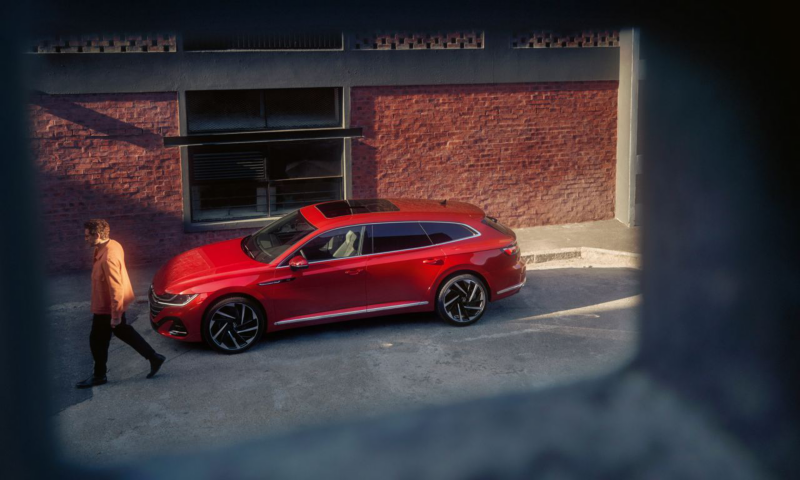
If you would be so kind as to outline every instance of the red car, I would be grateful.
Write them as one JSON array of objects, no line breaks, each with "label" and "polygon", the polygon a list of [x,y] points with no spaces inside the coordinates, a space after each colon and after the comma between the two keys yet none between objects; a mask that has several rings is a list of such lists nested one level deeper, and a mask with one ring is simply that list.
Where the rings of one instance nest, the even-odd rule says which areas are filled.
[{"label": "red car", "polygon": [[152,327],[162,335],[184,341],[204,341],[218,351],[237,354],[253,346],[265,332],[375,316],[388,313],[436,311],[441,318],[457,327],[473,324],[484,314],[488,302],[514,295],[525,283],[526,266],[521,260],[514,232],[472,205],[453,201],[382,199],[333,201],[304,207],[248,236],[196,248],[172,258],[155,275],[149,294]]}]

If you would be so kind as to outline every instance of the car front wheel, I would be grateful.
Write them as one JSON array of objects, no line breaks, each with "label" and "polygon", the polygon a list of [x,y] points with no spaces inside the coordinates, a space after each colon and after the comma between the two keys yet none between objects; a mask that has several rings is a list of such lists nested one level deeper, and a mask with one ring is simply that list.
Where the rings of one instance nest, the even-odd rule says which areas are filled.
[{"label": "car front wheel", "polygon": [[437,302],[437,313],[444,320],[453,325],[460,326],[470,325],[478,321],[485,311],[488,300],[486,287],[479,278],[471,274],[460,274],[446,280],[439,291]]},{"label": "car front wheel", "polygon": [[252,347],[263,334],[266,322],[265,317],[258,305],[250,299],[242,297],[232,297],[223,299],[214,304],[208,311],[204,319],[202,328],[203,338],[209,346],[220,352],[230,354],[241,353]]}]

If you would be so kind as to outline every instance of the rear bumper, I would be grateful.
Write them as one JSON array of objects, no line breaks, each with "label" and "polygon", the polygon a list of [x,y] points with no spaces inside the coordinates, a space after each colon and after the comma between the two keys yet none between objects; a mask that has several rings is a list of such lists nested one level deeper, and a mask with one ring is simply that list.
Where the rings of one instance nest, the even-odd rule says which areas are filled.
[{"label": "rear bumper", "polygon": [[499,296],[512,291],[521,289],[525,284],[526,282],[526,278],[523,282],[516,285],[511,286],[497,292],[495,294]]},{"label": "rear bumper", "polygon": [[519,292],[526,283],[526,264],[519,260],[514,266],[515,273],[512,277],[511,285],[504,286],[496,291],[493,296],[493,300],[497,300],[511,296]]}]

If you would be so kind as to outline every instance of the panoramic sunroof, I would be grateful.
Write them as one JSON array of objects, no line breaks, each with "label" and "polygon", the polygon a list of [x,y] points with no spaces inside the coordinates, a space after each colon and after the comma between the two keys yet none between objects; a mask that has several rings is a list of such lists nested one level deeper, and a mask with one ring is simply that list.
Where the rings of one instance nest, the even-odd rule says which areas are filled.
[{"label": "panoramic sunroof", "polygon": [[354,214],[373,213],[395,211],[399,211],[398,207],[388,200],[382,199],[366,199],[362,200],[348,200],[332,202],[319,205],[316,208],[327,218],[331,218]]}]

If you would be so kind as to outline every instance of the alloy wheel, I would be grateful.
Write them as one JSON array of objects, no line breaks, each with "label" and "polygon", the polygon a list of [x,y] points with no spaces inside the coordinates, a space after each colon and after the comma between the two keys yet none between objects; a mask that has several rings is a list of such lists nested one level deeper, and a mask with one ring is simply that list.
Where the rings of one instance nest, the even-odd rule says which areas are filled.
[{"label": "alloy wheel", "polygon": [[256,339],[260,330],[261,317],[251,306],[244,303],[230,302],[217,307],[210,315],[208,323],[208,338],[218,347],[223,350],[233,352],[242,350],[250,346]]},{"label": "alloy wheel", "polygon": [[442,298],[442,306],[444,311],[451,321],[458,323],[469,323],[481,316],[486,306],[486,294],[485,289],[481,282],[470,276],[463,276],[455,279],[448,284]]}]

